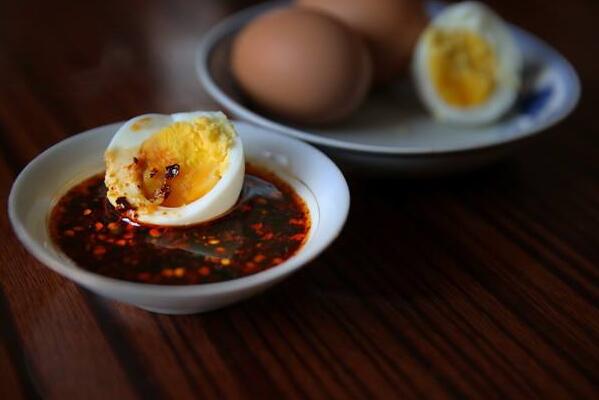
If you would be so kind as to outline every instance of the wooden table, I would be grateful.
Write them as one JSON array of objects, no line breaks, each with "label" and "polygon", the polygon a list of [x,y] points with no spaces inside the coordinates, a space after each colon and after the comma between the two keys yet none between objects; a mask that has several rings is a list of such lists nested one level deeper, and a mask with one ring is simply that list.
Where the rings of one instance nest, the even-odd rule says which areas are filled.
[{"label": "wooden table", "polygon": [[599,78],[598,2],[573,0],[549,6],[546,1],[496,1],[493,5],[506,17],[540,35],[571,59],[583,79],[583,100],[573,116],[511,158],[486,169],[458,177],[420,181],[348,177],[353,195],[351,214],[342,236],[319,258],[283,284],[261,296],[235,306],[202,315],[174,317],[153,314],[100,298],[78,287],[36,262],[18,243],[6,219],[6,200],[12,181],[24,165],[45,148],[76,132],[144,113],[215,108],[195,78],[192,56],[199,37],[217,20],[247,5],[240,1],[113,1],[85,2],[24,0],[0,2],[0,231],[0,399],[39,397],[54,399],[203,398],[507,398],[597,398],[599,374],[599,314],[597,310],[599,267]]}]

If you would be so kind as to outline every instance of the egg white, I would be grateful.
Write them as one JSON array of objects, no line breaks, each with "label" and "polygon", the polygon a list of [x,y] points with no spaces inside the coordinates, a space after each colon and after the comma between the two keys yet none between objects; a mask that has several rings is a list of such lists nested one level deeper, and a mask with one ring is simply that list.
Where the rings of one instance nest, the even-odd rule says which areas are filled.
[{"label": "egg white", "polygon": [[[135,208],[133,221],[153,225],[169,226],[190,225],[211,220],[227,212],[236,203],[242,188],[245,169],[245,163],[242,143],[233,126],[222,112],[190,112],[169,115],[157,114],[147,114],[136,117],[126,122],[116,133],[107,147],[107,168],[105,183],[108,189],[107,197],[111,204],[116,207],[118,198],[123,197]],[[201,117],[218,120],[226,128],[235,133],[233,142],[229,150],[226,169],[222,176],[210,191],[195,201],[179,207],[165,207],[153,204],[145,196],[138,182],[139,176],[133,160],[139,152],[143,142],[175,122],[182,121],[191,122]],[[109,164],[108,153],[112,156]]]},{"label": "egg white", "polygon": [[[448,6],[435,17],[419,38],[413,59],[412,70],[417,91],[423,103],[436,118],[445,122],[460,124],[473,125],[489,123],[501,117],[512,107],[516,100],[521,83],[522,55],[512,36],[506,23],[489,8],[483,4],[472,1],[467,1]],[[457,107],[446,103],[437,91],[429,74],[428,62],[430,49],[428,45],[429,37],[434,29],[440,29],[447,30],[458,29],[471,31],[487,41],[495,55],[497,66],[496,84],[493,92],[485,102],[479,105],[471,107]]]}]

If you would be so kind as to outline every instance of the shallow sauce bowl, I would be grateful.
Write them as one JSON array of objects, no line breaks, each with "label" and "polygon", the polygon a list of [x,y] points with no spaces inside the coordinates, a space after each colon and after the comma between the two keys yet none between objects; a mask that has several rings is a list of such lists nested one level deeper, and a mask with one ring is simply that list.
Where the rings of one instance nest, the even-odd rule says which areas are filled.
[{"label": "shallow sauce bowl", "polygon": [[187,314],[213,310],[252,296],[279,282],[316,257],[338,236],[345,222],[349,209],[349,190],[343,175],[331,160],[317,149],[300,141],[275,134],[242,122],[236,122],[235,125],[242,140],[247,161],[271,170],[291,185],[307,204],[311,215],[311,227],[306,242],[297,253],[281,264],[253,275],[223,282],[182,286],[146,284],[113,279],[80,268],[57,248],[51,240],[48,229],[48,220],[51,209],[65,192],[82,180],[103,170],[103,153],[108,143],[122,123],[117,123],[96,128],[69,138],[49,148],[33,160],[19,175],[13,185],[9,198],[9,217],[17,237],[34,257],[59,274],[100,295],[137,306],[150,311],[169,314]]}]

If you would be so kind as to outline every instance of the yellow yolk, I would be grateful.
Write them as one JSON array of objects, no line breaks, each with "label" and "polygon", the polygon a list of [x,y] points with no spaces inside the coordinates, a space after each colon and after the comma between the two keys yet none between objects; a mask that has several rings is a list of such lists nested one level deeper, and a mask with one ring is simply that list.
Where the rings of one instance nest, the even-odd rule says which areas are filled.
[{"label": "yellow yolk", "polygon": [[496,58],[493,50],[485,39],[468,30],[445,30],[435,29],[430,33],[429,45],[430,51],[428,59],[429,72],[434,86],[437,92],[447,104],[458,107],[470,107],[479,105],[485,102],[494,91],[496,83]]},{"label": "yellow yolk", "polygon": [[139,168],[142,190],[147,199],[154,200],[163,199],[160,205],[167,207],[179,207],[190,203],[202,197],[212,189],[223,175],[227,167],[229,151],[232,145],[233,133],[220,122],[201,117],[192,122],[175,122],[143,142],[137,157],[137,164]]}]

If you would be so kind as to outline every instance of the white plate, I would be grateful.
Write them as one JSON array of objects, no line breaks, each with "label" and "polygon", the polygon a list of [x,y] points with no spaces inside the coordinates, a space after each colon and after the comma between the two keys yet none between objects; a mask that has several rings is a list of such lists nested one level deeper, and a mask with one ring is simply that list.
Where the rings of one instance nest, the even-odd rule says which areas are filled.
[{"label": "white plate", "polygon": [[236,122],[235,125],[244,144],[244,152],[248,161],[267,167],[291,184],[306,202],[311,214],[312,224],[307,241],[297,253],[283,263],[268,270],[238,279],[216,283],[180,286],[154,285],[117,280],[90,272],[79,267],[54,246],[49,236],[47,221],[51,209],[58,199],[72,186],[85,178],[103,170],[103,153],[115,132],[122,124],[118,123],[96,128],[69,138],[49,148],[27,165],[14,182],[9,198],[9,217],[16,235],[33,256],[56,272],[101,295],[157,312],[173,314],[187,314],[216,309],[248,297],[262,291],[285,278],[318,255],[337,237],[345,222],[349,209],[349,191],[344,177],[332,161],[321,152],[309,145],[290,138],[274,134],[243,122]]},{"label": "white plate", "polygon": [[[199,79],[207,91],[215,100],[238,118],[283,134],[315,144],[345,164],[373,171],[390,171],[413,175],[461,170],[497,159],[512,149],[514,144],[541,132],[566,117],[575,107],[580,96],[579,80],[573,67],[556,51],[539,39],[519,28],[511,26],[512,32],[524,55],[525,68],[523,89],[517,107],[495,124],[474,128],[455,127],[437,122],[422,108],[408,80],[401,81],[371,95],[361,109],[342,124],[324,128],[312,128],[293,125],[259,113],[248,107],[234,83],[227,65],[232,38],[245,25],[257,16],[273,8],[284,6],[288,3],[278,1],[255,6],[232,16],[218,24],[203,37],[197,53],[196,64]],[[427,6],[432,15],[444,6],[440,3],[430,1]]]}]

